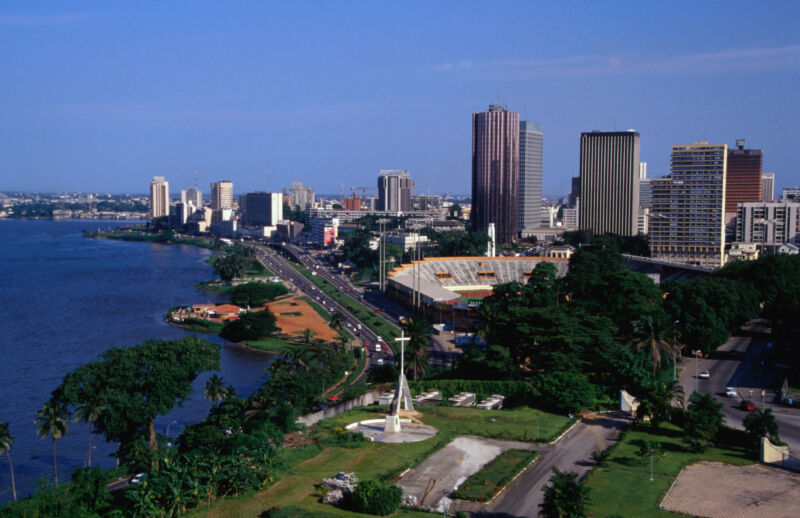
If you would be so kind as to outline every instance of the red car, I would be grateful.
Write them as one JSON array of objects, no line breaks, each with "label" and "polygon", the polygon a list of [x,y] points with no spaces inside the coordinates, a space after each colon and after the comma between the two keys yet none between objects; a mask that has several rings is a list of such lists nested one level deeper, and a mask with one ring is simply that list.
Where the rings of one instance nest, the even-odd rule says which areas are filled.
[{"label": "red car", "polygon": [[337,402],[341,400],[340,396],[336,395],[334,395],[330,397],[329,396],[328,401],[333,402]]},{"label": "red car", "polygon": [[740,404],[740,408],[745,411],[750,412],[754,411],[757,408],[755,404],[751,401],[747,400],[743,400]]}]

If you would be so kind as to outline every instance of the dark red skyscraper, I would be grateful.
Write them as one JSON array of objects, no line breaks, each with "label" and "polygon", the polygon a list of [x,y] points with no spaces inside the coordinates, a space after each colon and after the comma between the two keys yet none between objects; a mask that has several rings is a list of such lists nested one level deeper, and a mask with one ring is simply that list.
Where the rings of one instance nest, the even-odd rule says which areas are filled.
[{"label": "dark red skyscraper", "polygon": [[488,111],[473,114],[472,179],[472,198],[471,219],[474,230],[487,231],[490,223],[494,223],[497,243],[510,242],[516,240],[518,228],[519,133],[520,129],[519,114],[497,105],[490,105]]},{"label": "dark red skyscraper", "polygon": [[745,140],[737,140],[737,149],[729,149],[727,159],[727,168],[725,198],[725,213],[737,213],[737,203],[761,201],[763,152],[759,149],[744,149]]}]

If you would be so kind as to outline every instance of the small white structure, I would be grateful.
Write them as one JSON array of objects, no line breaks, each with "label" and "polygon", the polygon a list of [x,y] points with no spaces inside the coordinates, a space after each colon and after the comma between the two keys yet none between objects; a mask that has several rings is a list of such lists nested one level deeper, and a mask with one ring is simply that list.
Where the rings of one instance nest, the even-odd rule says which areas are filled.
[{"label": "small white structure", "polygon": [[411,338],[404,336],[404,331],[401,331],[401,337],[394,340],[401,343],[400,370],[396,391],[392,400],[389,414],[386,418],[384,432],[387,433],[396,433],[401,431],[399,412],[401,405],[404,405],[406,410],[413,412],[414,408],[410,392],[404,372],[404,343]]},{"label": "small white structure", "polygon": [[448,399],[452,406],[462,407],[473,406],[475,401],[475,393],[462,392]]}]

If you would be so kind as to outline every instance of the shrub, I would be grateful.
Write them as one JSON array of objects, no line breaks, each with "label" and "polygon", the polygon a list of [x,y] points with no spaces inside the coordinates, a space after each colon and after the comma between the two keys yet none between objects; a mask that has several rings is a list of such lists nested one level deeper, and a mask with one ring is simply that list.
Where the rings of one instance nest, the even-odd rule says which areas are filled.
[{"label": "shrub", "polygon": [[556,372],[543,376],[539,389],[545,404],[560,412],[576,412],[584,408],[591,407],[595,401],[595,388],[583,374],[568,372]]},{"label": "shrub", "polygon": [[346,493],[342,501],[342,506],[351,511],[384,516],[392,513],[400,507],[402,500],[402,491],[399,487],[383,484],[375,480],[367,480],[359,483],[355,490],[351,493]]}]

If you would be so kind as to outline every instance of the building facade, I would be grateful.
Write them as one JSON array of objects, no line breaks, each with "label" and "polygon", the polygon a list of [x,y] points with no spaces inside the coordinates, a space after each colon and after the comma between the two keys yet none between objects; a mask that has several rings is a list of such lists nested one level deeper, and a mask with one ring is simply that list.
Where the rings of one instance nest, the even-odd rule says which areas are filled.
[{"label": "building facade", "polygon": [[727,160],[726,189],[725,196],[725,212],[729,214],[735,214],[739,203],[762,201],[762,172],[763,152],[759,149],[744,149],[745,140],[736,140],[737,149],[729,149]]},{"label": "building facade", "polygon": [[786,243],[795,245],[800,244],[800,203],[789,201],[779,202],[753,202],[740,204],[738,208],[736,227],[736,240],[740,242],[751,242],[767,247],[777,247]]},{"label": "building facade", "polygon": [[774,173],[762,173],[762,196],[761,201],[768,202],[774,201],[774,192],[775,178]]},{"label": "building facade", "polygon": [[724,261],[725,235],[725,186],[728,150],[726,144],[710,144],[706,142],[697,142],[691,145],[674,145],[671,157],[671,173],[668,177],[651,181],[652,200],[649,221],[649,237],[652,257],[659,260],[708,267],[720,267]]},{"label": "building facade", "polygon": [[412,201],[412,178],[407,170],[380,170],[377,181],[378,191],[378,210],[390,212],[409,212],[413,210]]},{"label": "building facade", "polygon": [[155,176],[150,185],[150,216],[152,219],[169,216],[169,184],[162,176]]},{"label": "building facade", "polygon": [[519,155],[518,207],[519,211],[518,222],[518,230],[540,226],[540,212],[542,197],[542,188],[543,134],[541,124],[528,121],[521,121],[519,135]]},{"label": "building facade", "polygon": [[203,205],[202,192],[201,190],[192,188],[192,189],[181,190],[181,202],[185,204],[190,203],[196,208],[201,208]]},{"label": "building facade", "polygon": [[211,206],[212,210],[233,209],[233,181],[221,181],[211,183]]},{"label": "building facade", "polygon": [[298,209],[302,211],[306,209],[307,205],[315,203],[315,192],[313,188],[303,186],[302,182],[292,182],[292,186],[289,191],[289,205],[294,210]]},{"label": "building facade", "polygon": [[781,201],[800,201],[800,187],[793,186],[795,187],[782,188],[781,193]]},{"label": "building facade", "polygon": [[245,197],[245,220],[248,225],[261,226],[276,226],[279,221],[283,220],[283,197],[281,193],[274,193],[259,192],[255,193],[247,193]]},{"label": "building facade", "polygon": [[579,216],[579,229],[592,231],[596,234],[613,233],[625,236],[636,235],[638,231],[639,199],[640,136],[638,132],[630,130],[623,132],[606,132],[594,131],[581,133],[580,174],[580,190],[581,208]]},{"label": "building facade", "polygon": [[472,192],[471,221],[474,230],[488,232],[490,222],[495,224],[497,242],[502,243],[516,240],[519,228],[518,222],[519,170],[519,133],[520,127],[519,114],[497,105],[490,105],[488,111],[473,114],[472,178]]}]

